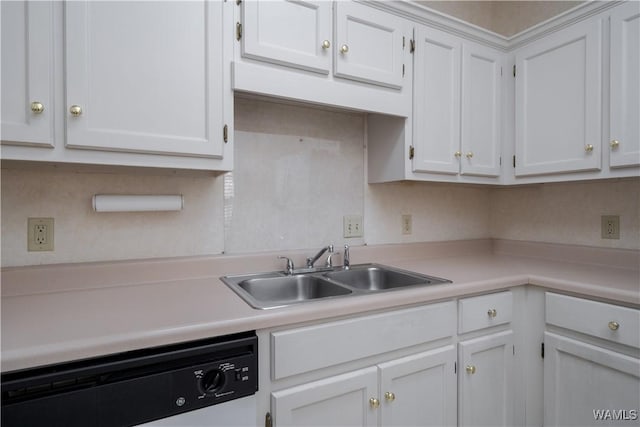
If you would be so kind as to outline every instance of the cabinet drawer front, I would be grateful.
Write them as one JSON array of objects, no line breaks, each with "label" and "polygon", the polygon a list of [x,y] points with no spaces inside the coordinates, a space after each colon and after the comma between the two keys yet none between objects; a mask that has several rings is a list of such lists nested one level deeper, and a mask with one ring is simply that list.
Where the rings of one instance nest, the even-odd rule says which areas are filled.
[{"label": "cabinet drawer front", "polygon": [[640,347],[640,310],[604,303],[551,293],[546,293],[546,323],[572,330],[589,335],[634,347]]},{"label": "cabinet drawer front", "polygon": [[511,290],[504,292],[462,299],[459,302],[459,325],[458,329],[459,333],[465,333],[511,322],[512,318],[512,312],[513,298]]},{"label": "cabinet drawer front", "polygon": [[272,376],[274,380],[379,354],[451,336],[455,333],[455,302],[446,302],[426,306],[315,325],[271,333],[272,361]]}]

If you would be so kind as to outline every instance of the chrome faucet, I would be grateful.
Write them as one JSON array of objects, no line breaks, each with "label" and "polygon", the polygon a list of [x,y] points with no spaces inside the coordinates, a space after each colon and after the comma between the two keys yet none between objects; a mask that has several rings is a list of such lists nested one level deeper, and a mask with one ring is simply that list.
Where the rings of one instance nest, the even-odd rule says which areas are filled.
[{"label": "chrome faucet", "polygon": [[314,264],[324,253],[328,251],[330,255],[334,252],[334,246],[331,244],[327,246],[322,248],[314,257],[307,258],[306,262],[307,264],[307,268],[314,268]]},{"label": "chrome faucet", "polygon": [[349,270],[350,268],[350,259],[349,246],[345,244],[344,246],[343,265],[343,269],[345,270]]},{"label": "chrome faucet", "polygon": [[286,268],[285,272],[287,275],[291,275],[293,274],[295,269],[294,266],[293,262],[290,258],[283,256],[278,256],[278,259],[285,259],[286,261]]}]

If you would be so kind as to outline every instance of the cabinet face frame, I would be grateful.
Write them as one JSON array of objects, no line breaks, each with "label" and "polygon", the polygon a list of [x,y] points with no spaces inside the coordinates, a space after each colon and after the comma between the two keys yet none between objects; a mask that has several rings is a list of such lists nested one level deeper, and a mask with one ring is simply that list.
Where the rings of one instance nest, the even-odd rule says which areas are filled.
[{"label": "cabinet face frame", "polygon": [[[332,15],[332,3],[328,1],[255,0],[242,2],[242,35],[241,42],[242,56],[286,66],[298,68],[326,75],[331,71],[332,51],[336,49],[333,42]],[[323,48],[324,41],[329,42],[329,47]]]},{"label": "cabinet face frame", "polygon": [[522,176],[600,170],[601,166],[602,93],[602,19],[591,19],[571,26],[522,48],[516,52],[516,118],[515,122],[516,136],[515,148],[516,160],[515,176]]},{"label": "cabinet face frame", "polygon": [[[54,85],[53,58],[53,17],[53,2],[21,2],[1,2],[2,10],[2,85],[20,86],[20,93],[10,92],[5,86],[2,91],[2,127],[0,132],[3,144],[54,148],[54,125],[55,110],[53,90]],[[45,109],[39,113],[32,112],[31,102],[40,102]],[[12,81],[6,81],[7,74],[11,77]],[[20,32],[15,35],[13,31]],[[6,31],[12,31],[11,35]]]},{"label": "cabinet face frame", "polygon": [[640,68],[640,2],[630,1],[613,9],[610,19],[611,36],[610,51],[610,143],[615,140],[620,145],[610,146],[610,164],[612,168],[635,166],[640,165],[640,86],[639,82]]},{"label": "cabinet face frame", "polygon": [[[118,102],[128,117],[114,105],[117,101],[98,98],[92,89],[98,85],[115,94],[122,93],[122,87],[105,87],[109,84],[91,79],[108,76],[101,70],[103,65],[121,60],[118,56],[108,59],[104,45],[105,35],[100,39],[94,27],[104,18],[104,14],[92,17],[92,8],[107,7],[113,18],[120,16],[115,8],[129,5],[129,3],[118,3],[68,2],[64,4],[65,30],[66,146],[72,148],[196,157],[222,158],[224,144],[223,139],[224,90],[223,47],[220,41],[223,37],[223,3],[209,2],[192,3],[189,7],[200,8],[201,15],[196,15],[201,24],[200,32],[187,35],[198,37],[198,46],[203,52],[184,53],[195,63],[193,70],[199,79],[170,72],[164,76],[155,76],[156,80],[166,78],[167,86],[161,90],[198,94],[189,105],[167,105],[173,103],[172,94],[149,94],[154,103],[146,99],[132,99],[130,104]],[[160,18],[171,19],[171,7],[175,7],[178,3],[138,3],[136,7],[149,10],[137,10],[137,17],[152,19],[154,14],[158,14]],[[159,42],[156,50],[140,41],[140,46],[146,46],[145,58],[149,60],[149,73],[160,73],[163,68],[153,66],[154,59],[161,65],[166,58],[165,44]],[[188,121],[191,126],[172,125],[176,132],[168,130],[148,129],[137,126],[141,120],[148,123],[160,123],[161,127],[172,122]],[[145,80],[145,69],[130,69],[132,81],[127,82],[136,86],[135,79]],[[80,105],[83,111],[81,115],[73,116],[69,111],[72,105]],[[108,114],[116,111],[122,117],[110,126]],[[139,29],[130,20],[128,29],[133,33]],[[176,76],[183,80],[186,90],[178,89],[182,83],[175,82]],[[131,42],[131,51],[123,52],[131,57],[137,45]],[[180,113],[182,117],[175,117],[171,111]],[[163,106],[167,106],[168,110],[163,116]],[[121,53],[110,49],[111,54]],[[182,127],[184,134],[177,131]],[[127,30],[123,25],[119,30]]]}]

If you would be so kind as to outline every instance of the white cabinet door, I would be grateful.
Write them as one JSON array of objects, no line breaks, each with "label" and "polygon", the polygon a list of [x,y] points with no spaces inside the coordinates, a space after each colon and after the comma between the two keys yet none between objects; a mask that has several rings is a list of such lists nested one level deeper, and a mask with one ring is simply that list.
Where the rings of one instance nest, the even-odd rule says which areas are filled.
[{"label": "white cabinet door", "polygon": [[613,9],[611,16],[611,41],[610,45],[611,65],[610,74],[611,78],[610,137],[610,167],[640,166],[640,37],[640,3],[635,1],[629,1]]},{"label": "white cabinet door", "polygon": [[461,171],[462,175],[499,176],[500,170],[501,83],[501,70],[502,54],[495,50],[475,44],[464,43],[462,53],[462,104]]},{"label": "white cabinet door", "polygon": [[54,107],[53,102],[53,2],[2,1],[0,5],[1,24],[1,110],[2,114],[1,135],[2,143],[54,147],[53,128]]},{"label": "white cabinet door", "polygon": [[278,427],[290,426],[295,427],[314,426],[337,427],[352,426],[373,427],[378,425],[378,410],[370,406],[369,399],[378,397],[377,376],[377,367],[371,367],[290,388],[272,393],[272,400],[271,405],[274,425]]},{"label": "white cabinet door", "polygon": [[335,3],[336,10],[335,15],[336,38],[334,50],[335,54],[334,71],[336,76],[352,79],[399,89],[403,86],[404,74],[404,52],[408,47],[409,39],[404,35],[406,21],[394,15],[360,4],[350,1],[340,1]]},{"label": "white cabinet door", "polygon": [[638,422],[638,402],[640,402],[640,360],[603,348],[546,332],[545,337],[544,381],[544,425],[549,426],[573,426],[632,425]]},{"label": "white cabinet door", "polygon": [[412,163],[413,171],[455,174],[459,173],[460,121],[460,57],[461,43],[460,39],[443,32],[425,27],[417,27],[414,57],[414,136],[415,156]]},{"label": "white cabinet door", "polygon": [[223,66],[222,43],[223,36],[222,13],[223,2],[192,1],[188,2],[164,1],[141,2],[131,1],[115,2],[85,1],[65,3],[66,93],[66,110],[67,147],[129,152],[167,154],[177,156],[221,157],[223,149]]},{"label": "white cabinet door", "polygon": [[249,0],[243,2],[242,56],[328,74],[331,68],[333,42],[332,29],[331,2],[324,0],[317,1],[265,0]]},{"label": "white cabinet door", "polygon": [[516,53],[516,176],[595,170],[600,170],[601,163],[601,20],[596,18],[576,24],[524,47]]},{"label": "white cabinet door", "polygon": [[513,331],[505,331],[461,342],[459,346],[459,409],[459,425],[464,426],[515,426],[513,391]]},{"label": "white cabinet door", "polygon": [[381,426],[456,426],[456,377],[454,365],[456,360],[456,353],[453,345],[422,353],[385,363],[379,364],[380,378]]}]

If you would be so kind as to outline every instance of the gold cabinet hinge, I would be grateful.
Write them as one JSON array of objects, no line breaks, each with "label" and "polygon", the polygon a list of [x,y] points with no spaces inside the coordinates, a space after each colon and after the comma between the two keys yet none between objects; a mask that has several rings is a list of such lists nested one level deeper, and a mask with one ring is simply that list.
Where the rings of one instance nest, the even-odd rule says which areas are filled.
[{"label": "gold cabinet hinge", "polygon": [[238,41],[241,40],[242,36],[242,24],[239,22],[237,22],[236,25],[236,38]]},{"label": "gold cabinet hinge", "polygon": [[415,51],[415,40],[411,39],[413,40],[410,40],[410,53],[414,53]]},{"label": "gold cabinet hinge", "polygon": [[410,160],[414,158],[415,152],[414,147],[411,145],[409,148],[409,158]]},{"label": "gold cabinet hinge", "polygon": [[270,412],[267,412],[265,416],[265,427],[272,427],[273,421]]},{"label": "gold cabinet hinge", "polygon": [[223,128],[223,139],[224,143],[227,143],[228,141],[228,126],[226,123]]},{"label": "gold cabinet hinge", "polygon": [[514,63],[513,68],[513,77],[516,77],[516,66]]}]

